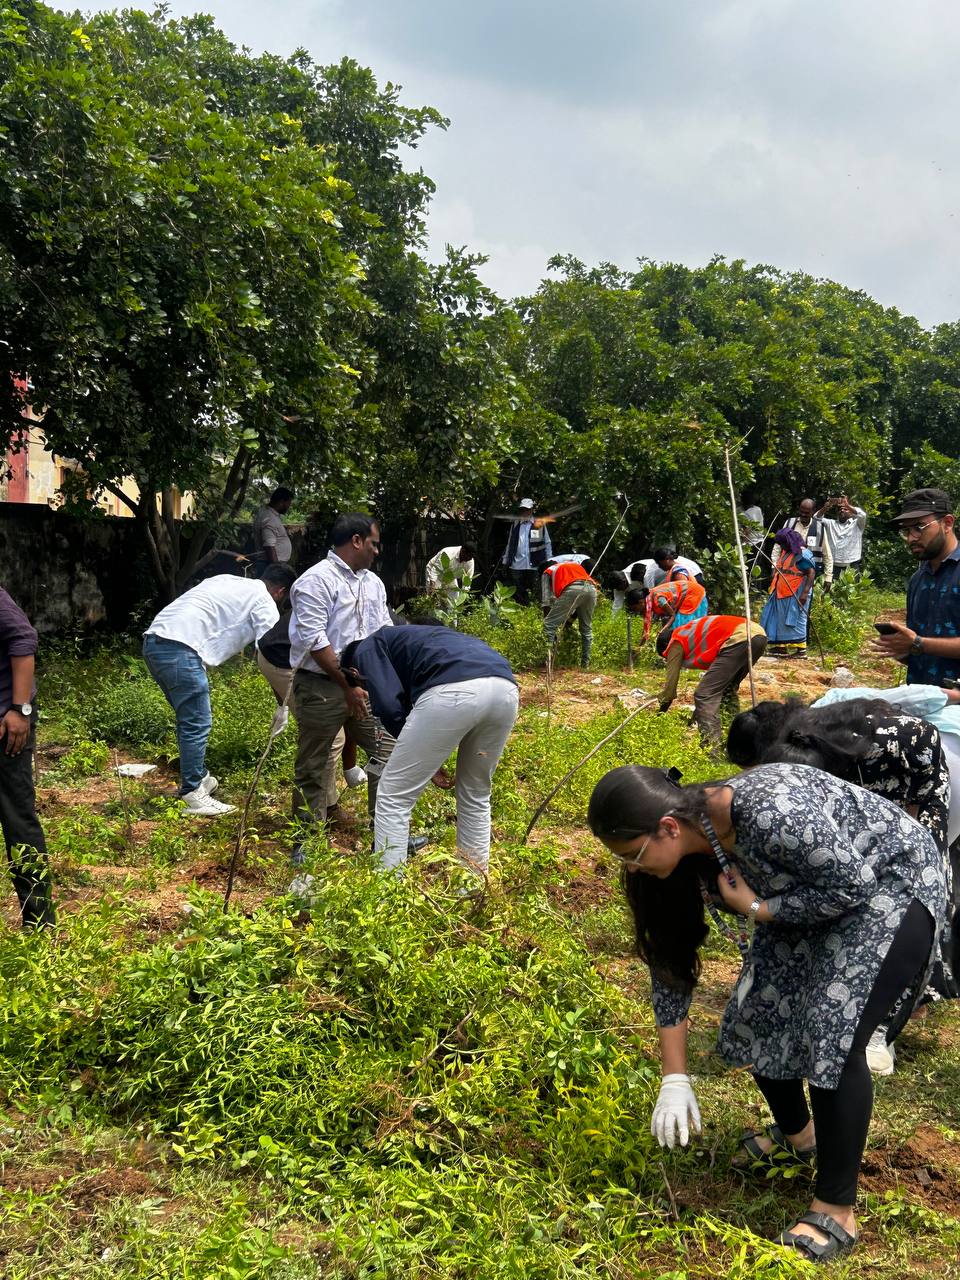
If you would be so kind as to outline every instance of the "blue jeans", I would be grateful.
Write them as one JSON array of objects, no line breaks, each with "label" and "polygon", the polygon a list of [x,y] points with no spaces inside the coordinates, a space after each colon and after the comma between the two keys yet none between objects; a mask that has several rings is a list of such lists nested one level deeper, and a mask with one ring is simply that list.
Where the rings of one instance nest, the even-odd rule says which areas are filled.
[{"label": "blue jeans", "polygon": [[208,682],[204,666],[197,652],[182,643],[147,633],[143,642],[143,657],[151,674],[160,687],[176,715],[176,730],[180,756],[181,796],[197,790],[205,775],[205,752],[212,721]]}]

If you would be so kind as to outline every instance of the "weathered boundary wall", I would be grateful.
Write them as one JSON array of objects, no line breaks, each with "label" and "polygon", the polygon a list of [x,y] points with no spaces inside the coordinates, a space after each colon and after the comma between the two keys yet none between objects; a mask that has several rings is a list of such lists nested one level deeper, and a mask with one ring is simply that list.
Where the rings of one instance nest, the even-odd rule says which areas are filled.
[{"label": "weathered boundary wall", "polygon": [[[156,609],[156,594],[145,552],[133,519],[105,516],[82,519],[39,504],[0,503],[0,585],[14,598],[42,634],[100,630],[117,633],[141,628]],[[388,526],[382,558],[377,566],[393,603],[400,603],[423,585],[426,558],[443,545],[454,545],[464,536],[451,521],[424,521],[416,531]],[[301,572],[325,552],[327,521],[305,534],[293,531],[293,565]],[[241,550],[248,544],[250,525],[237,525],[232,545]]]},{"label": "weathered boundary wall", "polygon": [[79,519],[38,504],[0,503],[0,584],[24,610],[41,633],[102,628],[114,631],[126,630],[135,620],[138,610],[151,602],[153,587],[133,520],[112,517]]}]

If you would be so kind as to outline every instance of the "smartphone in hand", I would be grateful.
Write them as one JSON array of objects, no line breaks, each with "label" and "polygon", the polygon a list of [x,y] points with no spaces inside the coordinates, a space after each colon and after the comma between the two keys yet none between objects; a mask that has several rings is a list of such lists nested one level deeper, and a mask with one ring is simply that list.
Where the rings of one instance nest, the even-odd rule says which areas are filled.
[{"label": "smartphone in hand", "polygon": [[891,624],[886,622],[874,622],[874,627],[880,635],[886,636],[896,634],[897,628]]}]

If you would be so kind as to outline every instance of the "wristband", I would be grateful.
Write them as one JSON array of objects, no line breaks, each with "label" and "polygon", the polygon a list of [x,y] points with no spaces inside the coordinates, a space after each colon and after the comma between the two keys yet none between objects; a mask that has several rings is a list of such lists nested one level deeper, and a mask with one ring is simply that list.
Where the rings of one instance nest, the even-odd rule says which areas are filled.
[{"label": "wristband", "polygon": [[916,634],[912,642],[910,648],[910,653],[914,655],[922,655],[924,651],[922,644],[922,637],[918,634]]}]

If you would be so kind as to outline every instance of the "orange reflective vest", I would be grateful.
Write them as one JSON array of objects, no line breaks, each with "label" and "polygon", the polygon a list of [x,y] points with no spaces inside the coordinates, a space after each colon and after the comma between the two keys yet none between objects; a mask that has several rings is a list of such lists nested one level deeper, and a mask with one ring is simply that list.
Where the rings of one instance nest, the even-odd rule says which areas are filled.
[{"label": "orange reflective vest", "polygon": [[672,582],[661,584],[651,589],[649,596],[653,613],[657,616],[671,615],[675,612],[681,616],[692,612],[700,606],[705,597],[705,589],[691,577],[681,577]]},{"label": "orange reflective vest", "polygon": [[780,599],[785,598],[798,597],[801,590],[805,584],[808,570],[798,567],[797,558],[794,554],[784,551],[781,556],[774,573],[770,588],[770,592]]},{"label": "orange reflective vest", "polygon": [[661,585],[665,585],[669,583],[677,581],[683,578],[693,577],[688,570],[682,566],[675,564],[667,574]]},{"label": "orange reflective vest", "polygon": [[581,564],[574,562],[564,562],[558,565],[547,568],[544,572],[549,575],[555,598],[559,597],[565,588],[575,581],[583,580],[598,585],[583,568]]},{"label": "orange reflective vest", "polygon": [[[683,650],[683,666],[687,668],[706,669],[712,664],[720,650],[737,628],[744,626],[747,621],[743,616],[708,615],[699,619],[676,626],[671,633],[666,653],[677,643]],[[751,632],[762,634],[755,623]]]}]

